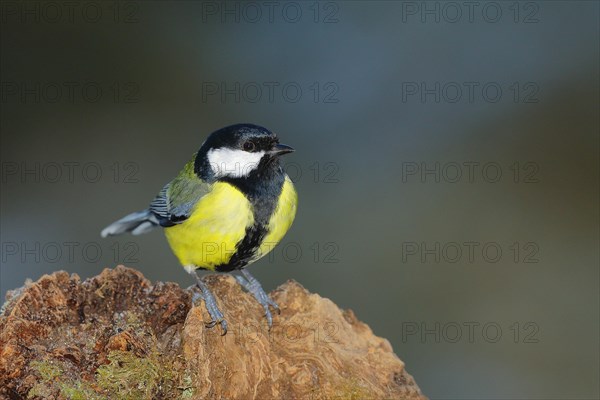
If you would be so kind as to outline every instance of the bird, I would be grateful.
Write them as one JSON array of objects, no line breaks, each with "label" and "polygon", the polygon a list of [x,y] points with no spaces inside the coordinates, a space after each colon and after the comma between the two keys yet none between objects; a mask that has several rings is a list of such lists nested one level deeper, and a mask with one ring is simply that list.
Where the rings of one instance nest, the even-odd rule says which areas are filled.
[{"label": "bird", "polygon": [[270,329],[272,325],[271,307],[279,313],[279,307],[266,293],[257,279],[245,268],[267,254],[280,242],[293,223],[297,211],[298,196],[293,183],[282,167],[280,157],[294,151],[292,147],[280,143],[277,135],[263,126],[247,123],[242,123],[224,127],[211,133],[175,178],[164,186],[146,209],[132,213],[114,222],[101,231],[102,238],[129,232],[135,236],[162,227],[171,250],[187,272],[195,276],[196,283],[211,319],[206,325],[209,329],[220,323],[223,336],[227,331],[227,322],[214,296],[198,272],[205,270],[229,273],[238,272],[242,275],[234,274],[236,279],[262,306]]}]

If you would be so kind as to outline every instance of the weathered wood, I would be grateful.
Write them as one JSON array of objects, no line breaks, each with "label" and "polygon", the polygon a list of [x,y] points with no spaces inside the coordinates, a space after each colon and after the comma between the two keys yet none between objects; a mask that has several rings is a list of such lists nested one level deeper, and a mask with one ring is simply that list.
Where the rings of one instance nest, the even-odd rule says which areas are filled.
[{"label": "weathered wood", "polygon": [[211,275],[206,280],[216,296],[229,324],[229,332],[222,337],[219,325],[212,328],[205,327],[208,316],[202,303],[192,306],[191,293],[175,284],[159,282],[153,285],[139,272],[120,265],[82,283],[77,275],[59,271],[9,293],[0,320],[0,398],[161,399],[223,398],[234,399],[366,399],[377,398],[420,399],[424,397],[387,340],[374,336],[369,327],[358,320],[350,310],[342,311],[331,301],[309,292],[296,282],[289,281],[270,294],[281,307],[281,315],[274,314],[274,327],[269,331],[260,305],[228,275]]}]

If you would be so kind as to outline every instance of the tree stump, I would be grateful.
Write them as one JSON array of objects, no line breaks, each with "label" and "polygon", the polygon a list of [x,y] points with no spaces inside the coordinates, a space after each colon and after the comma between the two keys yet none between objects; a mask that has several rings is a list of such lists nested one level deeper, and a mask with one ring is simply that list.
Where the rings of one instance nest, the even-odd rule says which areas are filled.
[{"label": "tree stump", "polygon": [[193,306],[191,291],[180,288],[177,284],[158,282],[153,285],[138,271],[118,265],[82,282],[77,275],[61,271],[41,277],[36,283],[29,282],[22,288],[9,292],[0,317],[0,398],[15,399],[356,399],[425,399],[387,340],[375,336],[367,325],[359,321],[350,310],[342,311],[331,301],[309,292],[296,282],[289,281],[270,293],[281,309],[281,315],[274,314],[274,326],[269,331],[261,306],[228,275],[210,275],[206,279],[229,323],[229,332],[223,336],[219,325],[209,328],[204,325],[210,319],[201,299]]}]

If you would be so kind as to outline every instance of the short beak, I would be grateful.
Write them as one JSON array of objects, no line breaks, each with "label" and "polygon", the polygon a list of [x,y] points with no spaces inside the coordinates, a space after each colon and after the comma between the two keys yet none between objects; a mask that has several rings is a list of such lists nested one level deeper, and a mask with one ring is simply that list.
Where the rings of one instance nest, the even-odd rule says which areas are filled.
[{"label": "short beak", "polygon": [[277,156],[293,152],[295,151],[293,148],[287,145],[283,144],[276,144],[271,150],[269,153],[275,156]]}]

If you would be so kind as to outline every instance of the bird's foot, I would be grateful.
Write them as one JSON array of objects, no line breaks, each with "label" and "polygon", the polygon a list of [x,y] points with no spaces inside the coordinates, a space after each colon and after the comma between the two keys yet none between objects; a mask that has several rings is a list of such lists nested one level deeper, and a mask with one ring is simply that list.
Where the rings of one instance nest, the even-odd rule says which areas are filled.
[{"label": "bird's foot", "polygon": [[192,297],[192,302],[195,303],[200,297],[204,300],[206,308],[212,320],[204,325],[208,328],[211,328],[220,323],[222,331],[221,335],[225,335],[227,332],[228,326],[226,321],[222,313],[218,307],[216,300],[214,296],[205,284],[198,275],[196,275],[197,281],[197,286],[201,291],[201,293],[194,292],[194,294]]},{"label": "bird's foot", "polygon": [[253,295],[258,302],[263,306],[268,323],[269,329],[271,329],[273,321],[269,306],[270,306],[280,314],[280,309],[278,305],[272,300],[264,290],[258,281],[246,270],[241,270],[244,277],[235,275],[235,277],[240,284],[249,292]]}]

